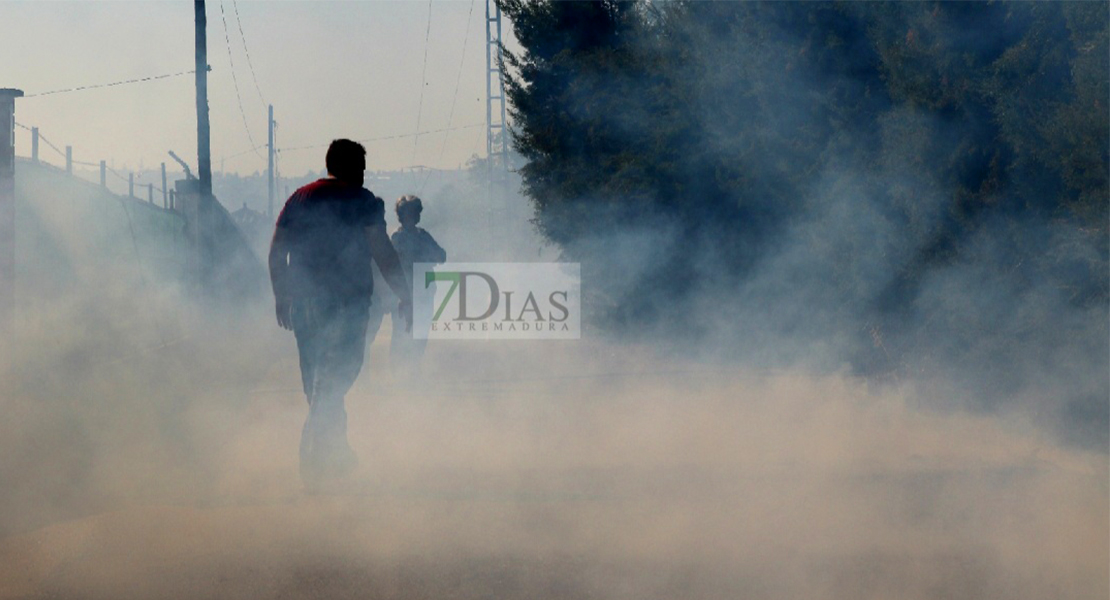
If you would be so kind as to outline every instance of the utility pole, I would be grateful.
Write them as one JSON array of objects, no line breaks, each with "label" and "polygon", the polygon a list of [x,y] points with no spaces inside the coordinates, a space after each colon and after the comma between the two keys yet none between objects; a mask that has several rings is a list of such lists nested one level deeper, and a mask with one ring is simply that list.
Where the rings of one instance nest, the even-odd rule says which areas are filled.
[{"label": "utility pole", "polygon": [[486,72],[487,94],[487,173],[488,189],[485,207],[486,221],[490,234],[487,239],[492,239],[498,211],[506,196],[505,189],[508,181],[507,172],[508,165],[507,152],[506,117],[504,74],[502,70],[502,13],[496,0],[486,0]]},{"label": "utility pole", "polygon": [[273,216],[275,184],[274,171],[275,156],[274,139],[274,127],[273,106],[269,104],[268,111],[268,209],[267,214],[271,219]]},{"label": "utility pole", "polygon": [[20,89],[0,89],[0,331],[8,330],[12,322],[15,300],[15,192],[14,188],[15,152],[14,117],[15,99],[24,95]]},{"label": "utility pole", "polygon": [[487,155],[489,162],[491,181],[495,178],[499,179],[508,166],[507,155],[507,137],[505,133],[506,113],[504,75],[501,68],[502,60],[502,13],[495,0],[486,0],[486,71],[487,93]]},{"label": "utility pole", "polygon": [[205,0],[194,0],[195,18],[195,69],[196,91],[198,160],[198,175],[201,200],[211,198],[212,192],[210,142],[210,132],[209,111],[207,95],[207,74],[208,70],[206,44],[206,15]]},{"label": "utility pole", "polygon": [[186,225],[185,232],[190,250],[187,254],[186,268],[198,290],[214,293],[213,278],[215,265],[214,246],[216,242],[212,213],[216,204],[212,192],[212,176],[209,109],[207,93],[207,73],[206,8],[204,0],[194,0],[195,26],[195,64],[197,131],[197,180],[178,182],[183,201],[181,209]]}]

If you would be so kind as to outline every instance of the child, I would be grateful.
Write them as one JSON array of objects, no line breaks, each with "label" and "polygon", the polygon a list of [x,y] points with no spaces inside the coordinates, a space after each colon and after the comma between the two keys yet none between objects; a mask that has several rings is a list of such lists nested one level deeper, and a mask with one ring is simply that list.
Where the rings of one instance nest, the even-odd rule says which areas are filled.
[{"label": "child", "polygon": [[[414,195],[404,195],[396,201],[395,210],[401,226],[390,235],[392,243],[397,252],[408,281],[412,281],[414,263],[429,263],[442,264],[447,260],[446,252],[425,229],[418,227],[423,209],[422,200]],[[394,309],[393,314],[394,331],[391,341],[391,359],[395,372],[410,377],[417,373],[427,340],[417,338],[414,330],[411,334],[405,332],[403,326],[397,326],[404,322],[399,312]]]}]

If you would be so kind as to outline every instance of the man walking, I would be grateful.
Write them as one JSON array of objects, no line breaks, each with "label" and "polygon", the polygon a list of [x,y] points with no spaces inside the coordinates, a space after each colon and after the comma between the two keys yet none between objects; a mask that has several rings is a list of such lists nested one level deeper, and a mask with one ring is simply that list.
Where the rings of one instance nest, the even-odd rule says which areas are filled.
[{"label": "man walking", "polygon": [[294,332],[299,353],[302,382],[309,408],[300,443],[300,471],[306,486],[313,488],[328,479],[343,477],[354,469],[358,462],[347,440],[347,417],[343,399],[360,372],[364,358],[367,323],[373,287],[372,259],[400,301],[399,309],[406,322],[406,328],[411,328],[411,291],[385,228],[384,202],[363,187],[365,171],[365,149],[354,141],[343,139],[333,141],[326,154],[328,177],[299,188],[286,202],[277,221],[268,259],[279,325]]}]

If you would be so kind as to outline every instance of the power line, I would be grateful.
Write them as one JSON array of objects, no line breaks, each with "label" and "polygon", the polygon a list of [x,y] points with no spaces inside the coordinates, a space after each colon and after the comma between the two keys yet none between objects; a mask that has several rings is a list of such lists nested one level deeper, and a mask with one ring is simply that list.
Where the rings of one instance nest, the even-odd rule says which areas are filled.
[{"label": "power line", "polygon": [[[473,124],[449,128],[445,128],[414,133],[399,134],[372,138],[366,138],[353,140],[362,143],[405,138],[422,135],[482,127],[485,127],[484,123],[480,124]],[[278,149],[279,152],[284,152],[325,147],[330,145],[330,142],[321,144],[308,145]]]},{"label": "power line", "polygon": [[[471,0],[467,21],[467,26],[465,32],[459,67],[451,106],[449,111],[448,126],[450,128],[453,122],[453,118],[465,60],[465,54],[472,22],[472,17],[474,5],[477,0]],[[438,158],[436,163],[441,163],[445,150],[449,133],[445,133]],[[417,194],[421,193],[431,176],[432,172],[430,170],[421,184]]]},{"label": "power line", "polygon": [[262,154],[257,152],[257,145],[254,141],[249,128],[243,105],[235,72],[233,57],[231,49],[224,8],[224,2],[221,0],[220,5],[221,18],[225,34],[225,41],[229,57],[230,68],[236,93],[238,104],[244,127],[251,145],[255,149],[255,153],[262,159]]},{"label": "power line", "polygon": [[[278,146],[278,134],[279,128],[278,123],[274,120],[273,129],[273,141],[275,149],[274,154],[274,184],[275,188],[279,187],[281,176],[280,162],[281,154],[280,150],[275,150]],[[278,188],[274,190],[278,197],[284,196]]]},{"label": "power line", "polygon": [[221,161],[236,158],[240,156],[254,152],[257,154],[257,151],[267,146],[263,145],[259,145],[248,149],[231,155],[227,155],[220,158]]},{"label": "power line", "polygon": [[426,84],[426,79],[425,81],[429,42],[430,38],[430,32],[432,5],[432,0],[429,0],[428,7],[428,12],[422,71],[421,79],[417,121],[415,130],[417,132],[414,137],[414,142],[412,159],[410,162],[415,163],[418,145],[419,133],[421,122],[423,97]]},{"label": "power line", "polygon": [[472,155],[477,155],[480,148],[480,143],[482,139],[482,132],[479,132],[479,135],[476,136],[474,145],[472,149]]},{"label": "power line", "polygon": [[89,85],[25,95],[23,99],[63,93],[126,85],[129,84],[140,83],[181,76],[195,73],[195,70],[191,70],[174,73],[154,76],[102,84]]},{"label": "power line", "polygon": [[268,106],[259,87],[245,38],[241,22],[237,5],[237,0],[232,0],[236,21],[238,26],[246,57],[248,64],[257,93],[264,106]]}]

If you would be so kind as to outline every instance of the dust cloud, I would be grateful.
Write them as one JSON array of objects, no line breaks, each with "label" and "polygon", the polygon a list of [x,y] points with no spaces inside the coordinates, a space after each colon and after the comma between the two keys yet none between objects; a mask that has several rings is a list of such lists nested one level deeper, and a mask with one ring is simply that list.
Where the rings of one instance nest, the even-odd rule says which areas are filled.
[{"label": "dust cloud", "polygon": [[37,420],[15,419],[26,438],[5,436],[9,448],[36,445],[35,459],[4,467],[18,476],[24,505],[4,507],[5,518],[34,514],[57,523],[11,535],[0,544],[5,570],[0,597],[133,598],[171,597],[314,598],[797,598],[1100,598],[1107,593],[1107,461],[1105,455],[1060,447],[1020,422],[917,410],[907,397],[840,375],[816,377],[794,372],[709,371],[694,365],[662,364],[649,352],[611,346],[502,348],[454,344],[429,349],[430,382],[414,391],[391,381],[380,341],[357,388],[348,396],[352,442],[362,461],[353,488],[338,495],[305,496],[297,486],[295,445],[304,411],[289,352],[245,395],[195,393],[160,432],[154,406],[163,398],[134,395],[132,382],[95,392],[114,407],[70,411],[70,435],[59,429],[60,410],[39,408]]},{"label": "dust cloud", "polygon": [[[1028,411],[965,411],[935,388],[897,382],[878,385],[841,368],[755,367],[725,353],[713,362],[587,330],[580,342],[454,342],[430,343],[419,386],[394,381],[389,365],[388,322],[372,345],[361,377],[347,399],[352,444],[362,460],[350,487],[334,494],[305,495],[297,479],[297,440],[306,410],[292,337],[273,324],[268,300],[230,308],[198,302],[179,281],[180,256],[158,250],[141,232],[176,227],[171,217],[92,190],[59,190],[53,175],[21,165],[24,220],[19,319],[2,348],[0,441],[0,598],[547,598],[1088,599],[1108,597],[1108,455],[1098,448],[1064,443]],[[136,219],[152,219],[132,235]]]}]

